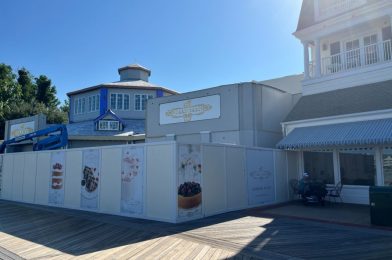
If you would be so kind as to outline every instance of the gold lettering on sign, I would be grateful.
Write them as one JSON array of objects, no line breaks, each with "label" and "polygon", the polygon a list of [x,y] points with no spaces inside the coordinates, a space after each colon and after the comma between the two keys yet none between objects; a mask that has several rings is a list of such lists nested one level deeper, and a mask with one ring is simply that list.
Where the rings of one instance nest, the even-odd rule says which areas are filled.
[{"label": "gold lettering on sign", "polygon": [[31,133],[35,130],[34,129],[30,127],[26,126],[23,124],[21,124],[18,128],[13,130],[11,133],[11,138],[14,137],[15,137]]},{"label": "gold lettering on sign", "polygon": [[212,106],[209,104],[200,104],[192,105],[191,99],[187,101],[185,101],[183,107],[175,108],[172,109],[166,112],[166,116],[174,118],[183,118],[185,122],[188,122],[192,120],[192,116],[195,115],[201,115],[205,113],[207,111],[211,110]]}]

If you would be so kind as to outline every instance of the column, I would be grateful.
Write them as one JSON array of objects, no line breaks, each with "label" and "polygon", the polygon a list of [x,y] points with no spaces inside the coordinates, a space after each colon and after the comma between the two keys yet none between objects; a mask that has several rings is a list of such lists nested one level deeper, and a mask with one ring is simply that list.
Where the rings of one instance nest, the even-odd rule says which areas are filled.
[{"label": "column", "polygon": [[316,74],[315,72],[316,77],[320,77],[321,75],[321,55],[320,44],[320,40],[318,37],[315,41],[316,55],[315,60],[316,58]]},{"label": "column", "polygon": [[303,42],[302,42],[304,49],[304,80],[309,79],[310,76],[314,76],[313,75],[309,75],[309,42],[307,41]]}]

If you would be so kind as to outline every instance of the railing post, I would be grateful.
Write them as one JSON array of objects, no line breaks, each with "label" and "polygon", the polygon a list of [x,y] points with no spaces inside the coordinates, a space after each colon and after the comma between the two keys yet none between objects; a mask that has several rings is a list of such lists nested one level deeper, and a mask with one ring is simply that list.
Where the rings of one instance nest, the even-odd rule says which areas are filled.
[{"label": "railing post", "polygon": [[320,45],[320,40],[318,37],[315,41],[316,55],[316,76],[317,78],[321,76],[321,62]]},{"label": "railing post", "polygon": [[308,45],[309,47],[308,43],[309,45],[308,41],[304,41],[306,42],[302,42],[304,49],[304,80],[309,79],[309,50]]}]

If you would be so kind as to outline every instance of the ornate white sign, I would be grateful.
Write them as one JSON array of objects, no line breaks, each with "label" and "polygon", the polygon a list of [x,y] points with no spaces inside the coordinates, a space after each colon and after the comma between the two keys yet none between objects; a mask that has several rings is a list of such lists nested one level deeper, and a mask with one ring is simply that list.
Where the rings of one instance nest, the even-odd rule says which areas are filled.
[{"label": "ornate white sign", "polygon": [[186,122],[218,118],[220,117],[220,95],[213,95],[200,98],[191,99],[168,103],[162,104],[160,106],[160,124],[168,124]]},{"label": "ornate white sign", "polygon": [[11,139],[15,137],[23,135],[34,132],[35,130],[34,123],[36,122],[32,121],[29,121],[31,122],[27,122],[18,124],[11,125],[9,139]]}]

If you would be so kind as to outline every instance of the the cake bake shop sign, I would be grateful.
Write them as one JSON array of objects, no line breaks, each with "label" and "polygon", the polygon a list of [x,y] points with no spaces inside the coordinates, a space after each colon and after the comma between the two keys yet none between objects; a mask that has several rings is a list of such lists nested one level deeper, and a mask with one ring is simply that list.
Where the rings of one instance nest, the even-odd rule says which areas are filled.
[{"label": "the cake bake shop sign", "polygon": [[10,139],[15,137],[27,134],[34,132],[35,128],[34,127],[35,122],[33,121],[29,121],[31,122],[27,122],[18,124],[11,125],[10,130]]},{"label": "the cake bake shop sign", "polygon": [[168,124],[186,122],[197,121],[202,120],[220,118],[220,95],[213,95],[199,98],[177,101],[178,102],[165,103],[160,105],[160,124]]}]

